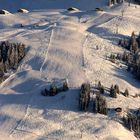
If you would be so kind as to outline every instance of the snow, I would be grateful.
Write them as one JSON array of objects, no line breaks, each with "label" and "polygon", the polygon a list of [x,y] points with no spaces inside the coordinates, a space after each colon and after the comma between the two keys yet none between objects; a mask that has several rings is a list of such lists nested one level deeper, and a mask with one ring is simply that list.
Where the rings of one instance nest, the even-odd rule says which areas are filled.
[{"label": "snow", "polygon": [[[75,0],[70,1],[62,0],[57,3],[57,0],[51,1],[44,0],[35,2],[31,1],[19,2],[16,0],[11,1],[5,0],[0,6],[0,8],[4,8],[10,11],[15,11],[21,7],[27,8],[31,12],[24,14],[20,14],[16,13],[9,16],[4,16],[0,15],[0,41],[7,40],[21,42],[27,45],[27,55],[22,61],[17,71],[10,73],[10,77],[3,82],[0,86],[0,136],[5,140],[10,138],[15,140],[22,139],[27,140],[31,139],[35,140],[42,139],[72,139],[76,140],[80,139],[87,140],[93,139],[96,140],[135,140],[137,139],[134,134],[122,126],[114,112],[109,112],[108,116],[92,113],[91,107],[88,112],[80,112],[78,109],[79,88],[82,83],[88,81],[93,85],[97,84],[98,80],[100,80],[104,86],[109,88],[113,84],[118,84],[122,92],[128,87],[131,96],[127,98],[119,94],[117,99],[110,98],[107,91],[104,96],[107,100],[109,109],[118,107],[122,107],[124,111],[128,108],[134,109],[140,107],[140,98],[133,98],[133,95],[140,93],[140,84],[131,74],[127,72],[125,66],[121,67],[112,63],[105,58],[112,53],[123,52],[122,48],[117,46],[117,43],[120,38],[131,35],[132,31],[139,31],[140,15],[140,6],[131,5],[129,8],[127,3],[109,8],[106,8],[106,0],[92,1],[88,0],[74,1]],[[69,82],[70,90],[53,97],[45,97],[40,94],[41,90],[55,80],[61,81],[63,79],[68,79]],[[69,12],[66,9],[70,7],[77,7],[81,11]],[[99,7],[104,8],[104,12],[96,12],[94,8]],[[121,16],[121,10],[125,8],[124,17]],[[116,32],[116,23],[118,26],[118,35]],[[21,23],[24,27],[19,27]],[[99,49],[96,49],[97,45]]]}]

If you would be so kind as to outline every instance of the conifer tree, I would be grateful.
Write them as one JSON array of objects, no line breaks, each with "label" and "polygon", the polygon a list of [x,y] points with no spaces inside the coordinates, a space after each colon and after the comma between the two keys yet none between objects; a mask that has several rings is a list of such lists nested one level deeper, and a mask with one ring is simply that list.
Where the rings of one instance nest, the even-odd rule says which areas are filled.
[{"label": "conifer tree", "polygon": [[107,103],[104,97],[100,96],[101,95],[96,95],[96,97],[94,101],[93,107],[93,111],[96,113],[98,113],[102,114],[107,115]]},{"label": "conifer tree", "polygon": [[117,98],[117,91],[114,87],[113,84],[110,89],[110,97],[115,98]]},{"label": "conifer tree", "polygon": [[127,97],[129,96],[129,92],[127,88],[123,94],[126,98]]}]

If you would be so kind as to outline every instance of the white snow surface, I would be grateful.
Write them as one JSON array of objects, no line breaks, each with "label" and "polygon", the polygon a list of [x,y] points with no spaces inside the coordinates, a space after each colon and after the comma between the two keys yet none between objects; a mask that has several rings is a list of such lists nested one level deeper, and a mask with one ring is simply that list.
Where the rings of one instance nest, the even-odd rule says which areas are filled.
[{"label": "white snow surface", "polygon": [[[130,96],[127,98],[119,94],[117,99],[113,99],[109,97],[109,93],[105,93],[109,108],[122,107],[124,111],[128,108],[135,109],[140,107],[140,98],[133,98],[133,95],[140,93],[140,84],[131,74],[127,72],[125,66],[121,67],[106,60],[106,56],[112,53],[123,52],[123,49],[116,44],[121,37],[131,35],[132,31],[140,31],[140,6],[132,5],[129,8],[127,3],[109,8],[106,7],[106,1],[104,0],[93,1],[87,0],[76,1],[56,0],[36,0],[36,2],[29,0],[24,2],[16,0],[5,0],[0,4],[0,8],[7,8],[7,10],[15,11],[21,7],[34,10],[26,14],[20,14],[16,13],[11,15],[4,16],[0,15],[0,41],[6,40],[20,42],[26,44],[27,55],[22,61],[17,71],[10,74],[9,78],[4,81],[0,86],[0,139],[5,140],[59,140],[116,140],[137,140],[133,133],[129,131],[119,122],[117,117],[114,112],[109,113],[108,116],[92,113],[92,108],[87,112],[80,112],[78,108],[79,87],[82,83],[87,81],[94,85],[100,80],[104,86],[109,88],[113,84],[118,84],[123,92],[127,87],[130,92]],[[40,94],[41,90],[55,80],[60,80],[65,78],[68,79],[70,88],[67,92],[61,93],[53,97],[45,97]],[[72,6],[80,9],[81,10],[73,13],[68,13],[67,8]],[[97,12],[93,10],[97,7],[100,7],[106,10],[103,12]],[[124,17],[121,17],[121,10],[125,8]],[[118,34],[116,34],[116,24],[118,27]],[[20,27],[21,23],[25,27]],[[96,48],[98,46],[98,51]]]}]

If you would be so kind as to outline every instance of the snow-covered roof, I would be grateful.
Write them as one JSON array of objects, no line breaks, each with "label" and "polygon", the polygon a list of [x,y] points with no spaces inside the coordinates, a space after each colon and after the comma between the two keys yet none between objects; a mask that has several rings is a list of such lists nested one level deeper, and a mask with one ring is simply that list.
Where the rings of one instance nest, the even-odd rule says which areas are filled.
[{"label": "snow-covered roof", "polygon": [[74,7],[71,7],[66,10],[70,11],[79,11],[79,9]]},{"label": "snow-covered roof", "polygon": [[25,9],[20,8],[18,11],[18,12],[23,13],[28,13],[29,11]]},{"label": "snow-covered roof", "polygon": [[6,10],[2,9],[0,10],[0,14],[5,14],[3,15],[10,14],[10,12]]}]

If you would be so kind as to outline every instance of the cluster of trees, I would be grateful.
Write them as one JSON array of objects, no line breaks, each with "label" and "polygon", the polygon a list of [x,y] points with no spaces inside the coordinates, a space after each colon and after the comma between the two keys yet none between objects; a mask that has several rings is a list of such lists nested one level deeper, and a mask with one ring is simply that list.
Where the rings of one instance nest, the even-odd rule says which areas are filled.
[{"label": "cluster of trees", "polygon": [[108,3],[109,6],[113,5],[119,3],[117,4],[123,3],[124,0],[109,0]]},{"label": "cluster of trees", "polygon": [[[134,74],[135,77],[140,80],[140,51],[138,51],[135,53],[124,51],[124,53],[122,54],[117,53],[119,54],[111,54],[109,58],[112,63],[120,64],[118,63],[120,63],[119,61],[121,61],[125,62],[127,66],[127,70],[131,72],[133,74]],[[115,60],[119,60],[117,61]]]},{"label": "cluster of trees", "polygon": [[101,95],[105,93],[105,88],[101,83],[99,80],[97,88],[99,92],[97,93],[95,99],[93,101],[93,112],[102,114],[107,115],[107,104],[106,99],[102,96]]},{"label": "cluster of trees", "polygon": [[127,127],[129,130],[134,132],[136,136],[140,137],[140,109],[137,110],[132,112],[130,111],[128,111],[126,116],[122,118],[124,119],[123,120],[125,127]]},{"label": "cluster of trees", "polygon": [[[96,89],[98,90],[97,94],[94,90],[95,95],[96,95],[94,99],[93,100],[93,112],[102,114],[107,115],[108,113],[107,100],[101,95],[104,94],[105,90],[104,86],[102,85],[100,81],[99,81]],[[122,117],[121,115],[121,119],[122,119],[124,124],[129,130],[133,130],[138,137],[140,137],[140,108],[139,110],[132,112],[134,113],[127,112],[127,115]],[[81,87],[79,99],[79,107],[81,111],[86,111],[88,109],[90,100],[90,95],[91,87],[89,83],[83,83]],[[118,85],[116,84],[117,85],[112,85],[110,89],[110,96],[114,98],[117,98],[117,94],[120,94],[121,92]],[[118,107],[114,109],[117,113],[117,114],[121,114],[122,110],[122,108]],[[129,92],[127,88],[122,94],[127,97],[129,96]]]},{"label": "cluster of trees", "polygon": [[140,33],[138,36],[136,35],[135,34],[133,31],[130,39],[129,45],[127,46],[130,51],[135,53],[139,52],[140,46]]},{"label": "cluster of trees", "polygon": [[[104,97],[100,95],[103,94],[104,94],[104,88],[101,84],[101,82],[99,82],[98,85],[99,94],[96,94],[96,96],[94,100],[93,101],[93,112],[107,115],[107,103]],[[90,89],[91,87],[89,83],[86,83],[82,84],[79,97],[79,107],[81,111],[87,111],[88,107],[89,107],[90,99]]]},{"label": "cluster of trees", "polygon": [[63,80],[65,81],[61,84],[63,85],[59,87],[54,84],[50,85],[50,88],[48,89],[46,88],[40,93],[44,96],[54,96],[61,92],[63,92],[69,90],[68,83],[68,81],[67,80]]},{"label": "cluster of trees", "polygon": [[140,51],[140,34],[138,35],[136,35],[133,31],[132,34],[130,38],[124,39],[119,41],[119,45],[120,45],[125,48],[129,50],[130,50],[131,53],[136,53]]},{"label": "cluster of trees", "polygon": [[11,43],[7,41],[3,41],[5,42],[1,42],[0,45],[0,76],[1,78],[4,74],[6,72],[11,69],[17,69],[18,66],[20,61],[24,58],[25,54],[25,45],[21,43]]},{"label": "cluster of trees", "polygon": [[99,94],[97,94],[96,97],[93,102],[93,112],[102,114],[107,115],[107,109],[108,111],[107,107],[107,103],[105,98]]},{"label": "cluster of trees", "polygon": [[132,59],[130,52],[124,51],[124,52],[122,55],[121,53],[113,54],[110,55],[109,58],[112,63],[116,63],[116,60],[121,61],[122,61],[126,62],[126,65],[130,60],[131,59]]},{"label": "cluster of trees", "polygon": [[123,59],[126,63],[128,67],[128,71],[132,72],[138,80],[139,78],[140,80],[140,34],[138,35],[137,35],[133,32],[130,38],[129,39],[121,40],[119,41],[119,45],[120,45],[125,48],[129,50],[129,52],[125,52],[124,55]]},{"label": "cluster of trees", "polygon": [[[125,96],[126,97],[130,96],[129,95],[129,92],[127,88],[126,88],[124,92],[121,92],[118,85],[116,83],[115,85],[111,85],[110,89],[109,93],[110,91],[110,97],[115,98],[117,98],[117,94],[121,94]],[[98,85],[99,94],[104,94],[105,92],[105,88],[101,83],[99,80]]]},{"label": "cluster of trees", "polygon": [[133,59],[129,59],[131,60],[127,62],[129,63],[126,65],[128,65],[128,69],[127,70],[131,72],[133,74],[134,74],[135,77],[140,80],[140,52],[137,52],[137,53],[133,55]]},{"label": "cluster of trees", "polygon": [[120,94],[119,86],[117,85],[113,86],[113,84],[110,89],[110,97],[115,98],[117,98],[117,94]]},{"label": "cluster of trees", "polygon": [[127,97],[129,96],[129,92],[127,88],[126,88],[124,92],[120,92],[119,86],[116,84],[117,85],[112,85],[110,89],[110,97],[115,98],[117,98],[117,95],[121,93],[123,95],[126,97]]},{"label": "cluster of trees", "polygon": [[[102,96],[105,92],[105,90],[107,90],[108,92],[108,88],[106,89],[105,88],[101,83],[99,80],[97,87],[95,87],[96,91],[94,89],[93,93],[96,95],[94,99],[93,100],[93,112],[107,115],[107,104],[106,99]],[[87,111],[87,110],[89,106],[90,101],[90,97],[91,87],[89,83],[86,83],[82,84],[79,97],[79,107],[81,111]],[[109,94],[110,92],[109,96],[113,98],[117,98],[117,95],[120,94],[125,95],[123,96],[127,97],[129,96],[129,92],[127,88],[124,92],[121,92],[118,85],[116,84],[117,85],[112,85],[111,88],[109,88]]]}]

